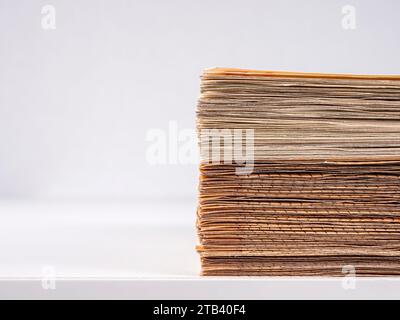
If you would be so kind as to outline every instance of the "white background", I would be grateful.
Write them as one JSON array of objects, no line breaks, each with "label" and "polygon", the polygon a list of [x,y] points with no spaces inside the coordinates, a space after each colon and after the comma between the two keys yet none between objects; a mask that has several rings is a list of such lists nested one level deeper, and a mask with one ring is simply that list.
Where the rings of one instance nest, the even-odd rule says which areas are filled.
[{"label": "white background", "polygon": [[[135,199],[139,197],[195,200],[197,191],[197,165],[155,165],[146,162],[147,134],[149,129],[158,128],[167,131],[169,121],[176,121],[180,129],[195,128],[196,99],[199,95],[199,78],[203,69],[214,66],[299,71],[355,73],[400,73],[400,40],[400,1],[311,1],[219,0],[190,1],[178,0],[165,1],[91,0],[76,1],[64,0],[0,0],[0,198],[14,198],[50,200],[67,199]],[[56,8],[56,30],[43,30],[41,24],[41,7],[50,3]],[[343,5],[353,5],[356,10],[356,30],[342,29]]]},{"label": "white background", "polygon": [[[245,282],[191,282],[199,274],[199,260],[194,248],[196,243],[195,216],[198,179],[197,164],[174,164],[152,165],[145,156],[150,144],[146,137],[152,129],[161,129],[167,134],[171,120],[181,129],[194,129],[196,104],[202,70],[212,66],[312,72],[400,74],[400,1],[327,1],[205,0],[201,1],[55,0],[0,0],[0,279],[0,297],[91,297],[106,294],[110,297],[183,297],[252,298],[273,297],[276,291],[283,297],[350,297],[339,283],[330,288],[322,284],[314,291],[307,285],[273,287],[271,282],[257,282],[250,285]],[[32,287],[6,282],[10,279],[43,279],[47,265],[59,279],[158,279],[162,282],[138,282],[124,291],[120,288],[77,286],[72,283],[67,289],[53,294],[43,291],[39,282]],[[384,297],[393,292],[384,288],[398,288],[397,282],[381,282],[380,291],[372,286],[355,293],[352,297],[370,297],[378,292]],[[43,30],[41,9],[45,5],[53,5],[56,11],[56,30]],[[356,28],[349,30],[342,27],[344,5],[355,6]],[[188,283],[178,281],[167,285],[161,279],[189,279]]]}]

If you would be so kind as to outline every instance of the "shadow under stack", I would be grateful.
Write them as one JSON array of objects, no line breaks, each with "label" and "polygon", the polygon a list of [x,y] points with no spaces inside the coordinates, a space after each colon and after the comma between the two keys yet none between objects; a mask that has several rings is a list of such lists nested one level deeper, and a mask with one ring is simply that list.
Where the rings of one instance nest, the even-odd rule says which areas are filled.
[{"label": "shadow under stack", "polygon": [[[200,166],[199,204],[197,216],[199,243],[197,249],[201,257],[202,275],[274,275],[285,276],[320,275],[339,276],[352,269],[356,275],[400,275],[400,77],[294,73],[215,68],[206,70],[202,76],[201,95],[198,105],[197,122],[202,158]],[[242,149],[253,146],[252,165],[247,172],[238,172],[238,168],[244,167],[243,161],[236,161],[234,149],[238,139]],[[220,153],[220,161],[214,161],[210,155]],[[232,162],[225,161],[224,154],[232,156]],[[221,140],[217,143],[213,140],[219,132]],[[243,132],[241,136],[234,135]]]}]

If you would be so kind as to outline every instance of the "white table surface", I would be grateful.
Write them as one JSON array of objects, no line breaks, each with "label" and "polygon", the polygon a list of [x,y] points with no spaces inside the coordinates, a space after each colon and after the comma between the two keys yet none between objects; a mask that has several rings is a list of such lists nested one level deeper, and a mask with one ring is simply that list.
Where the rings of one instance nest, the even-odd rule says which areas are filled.
[{"label": "white table surface", "polygon": [[349,289],[344,278],[303,278],[251,277],[202,277],[198,275],[200,270],[199,257],[195,250],[196,241],[195,218],[196,204],[191,202],[107,202],[87,203],[2,201],[0,207],[0,299],[67,299],[71,298],[106,299],[291,299],[372,298],[385,299],[400,298],[400,278],[356,278],[355,289]]}]

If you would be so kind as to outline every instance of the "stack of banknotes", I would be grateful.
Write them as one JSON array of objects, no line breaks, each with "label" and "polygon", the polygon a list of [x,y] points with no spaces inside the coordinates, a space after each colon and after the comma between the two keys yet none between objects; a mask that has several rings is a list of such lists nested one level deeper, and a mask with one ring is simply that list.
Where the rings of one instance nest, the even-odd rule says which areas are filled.
[{"label": "stack of banknotes", "polygon": [[202,76],[201,91],[197,112],[197,125],[201,158],[197,225],[199,240],[198,251],[200,255],[203,275],[283,275],[340,276],[350,271],[358,276],[400,275],[400,76],[381,76],[278,72],[216,68],[206,70]]}]

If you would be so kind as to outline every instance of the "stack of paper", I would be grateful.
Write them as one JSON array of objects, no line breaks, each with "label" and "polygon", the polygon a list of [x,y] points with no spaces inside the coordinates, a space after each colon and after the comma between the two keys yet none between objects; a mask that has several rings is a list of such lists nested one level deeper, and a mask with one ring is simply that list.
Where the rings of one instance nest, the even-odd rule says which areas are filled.
[{"label": "stack of paper", "polygon": [[400,76],[371,76],[272,72],[217,68],[208,70],[203,74],[197,119],[201,151],[198,221],[199,244],[197,248],[202,260],[202,275],[341,275],[351,269],[357,275],[400,275]]}]

